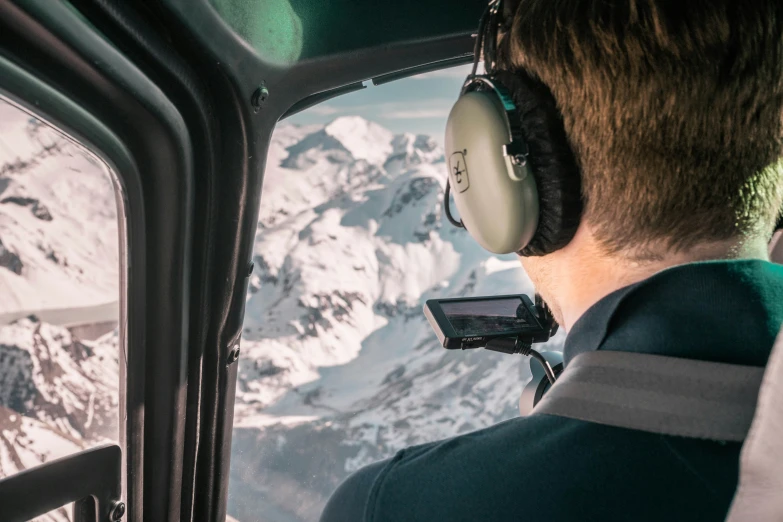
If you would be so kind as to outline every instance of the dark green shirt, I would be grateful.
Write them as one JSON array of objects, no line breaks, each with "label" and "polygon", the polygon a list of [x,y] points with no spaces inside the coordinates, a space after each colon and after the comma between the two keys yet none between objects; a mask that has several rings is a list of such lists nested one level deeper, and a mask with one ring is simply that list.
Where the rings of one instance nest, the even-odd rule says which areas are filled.
[{"label": "dark green shirt", "polygon": [[[536,414],[442,441],[411,447],[398,452],[393,458],[366,467],[349,477],[331,497],[322,515],[321,522],[452,521],[723,521],[737,485],[740,444],[666,436],[546,415]],[[619,350],[759,366],[765,365],[783,320],[783,267],[764,261],[745,260],[698,263],[673,267],[639,283],[614,292],[591,307],[576,323],[566,339],[564,353],[566,364],[578,353],[591,350]]]}]

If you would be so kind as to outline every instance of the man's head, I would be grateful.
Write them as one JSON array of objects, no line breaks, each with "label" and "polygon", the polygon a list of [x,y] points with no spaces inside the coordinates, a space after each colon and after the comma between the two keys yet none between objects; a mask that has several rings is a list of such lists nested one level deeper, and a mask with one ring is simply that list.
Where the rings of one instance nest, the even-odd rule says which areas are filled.
[{"label": "man's head", "polygon": [[[585,209],[580,230],[568,248],[547,256],[522,260],[539,288],[570,274],[557,273],[569,255],[584,256],[587,251],[596,259],[570,260],[588,265],[602,260],[643,274],[645,266],[662,268],[695,259],[754,255],[768,241],[783,200],[783,28],[783,4],[778,0],[741,1],[737,0],[630,0],[623,2],[604,0],[522,0],[500,45],[501,67],[509,69],[522,67],[549,87],[562,114],[566,133],[581,169]],[[545,288],[540,288],[556,310],[563,304]]]}]

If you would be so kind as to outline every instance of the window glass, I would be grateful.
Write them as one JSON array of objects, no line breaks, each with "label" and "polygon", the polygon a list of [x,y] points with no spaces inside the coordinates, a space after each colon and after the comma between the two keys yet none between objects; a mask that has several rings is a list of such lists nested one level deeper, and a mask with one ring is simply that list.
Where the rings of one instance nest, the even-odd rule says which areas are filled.
[{"label": "window glass", "polygon": [[[333,99],[281,123],[274,134],[266,171],[255,248],[254,268],[247,299],[236,399],[228,512],[239,521],[316,521],[328,497],[345,477],[362,466],[391,456],[404,447],[476,430],[518,415],[518,397],[530,376],[528,359],[485,351],[445,351],[421,311],[424,301],[431,298],[520,293],[533,294],[532,285],[515,255],[497,256],[484,251],[464,231],[450,226],[441,209],[447,172],[442,145],[446,118],[469,68],[462,67],[427,74]],[[557,347],[563,340],[558,336],[547,348]]]},{"label": "window glass", "polygon": [[73,503],[71,503],[51,511],[48,513],[39,517],[34,518],[29,522],[71,522],[73,518],[73,514],[72,512],[74,507]]},{"label": "window glass", "polygon": [[[115,192],[108,166],[77,142],[8,101],[0,98],[0,479],[27,468],[119,438],[118,394],[119,238]],[[69,509],[62,508],[38,520],[70,520]]]}]

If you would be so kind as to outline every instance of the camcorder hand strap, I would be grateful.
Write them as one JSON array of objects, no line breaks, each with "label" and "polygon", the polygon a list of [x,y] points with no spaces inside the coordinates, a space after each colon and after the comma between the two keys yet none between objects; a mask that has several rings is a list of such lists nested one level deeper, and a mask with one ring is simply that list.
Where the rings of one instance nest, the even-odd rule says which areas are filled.
[{"label": "camcorder hand strap", "polygon": [[744,441],[752,422],[764,371],[763,367],[747,366],[694,360],[647,354],[612,351],[594,351],[580,354],[573,359],[533,410],[531,414],[548,414],[607,425],[667,435],[724,441]]}]

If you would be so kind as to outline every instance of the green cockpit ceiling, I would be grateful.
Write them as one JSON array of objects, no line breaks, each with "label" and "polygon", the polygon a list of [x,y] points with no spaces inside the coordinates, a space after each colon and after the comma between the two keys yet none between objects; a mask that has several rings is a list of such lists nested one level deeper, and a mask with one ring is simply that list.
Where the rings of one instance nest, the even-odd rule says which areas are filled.
[{"label": "green cockpit ceiling", "polygon": [[487,0],[209,0],[222,19],[266,61],[281,65],[288,65],[304,60],[339,53],[381,46],[393,43],[471,32],[475,30]]}]

